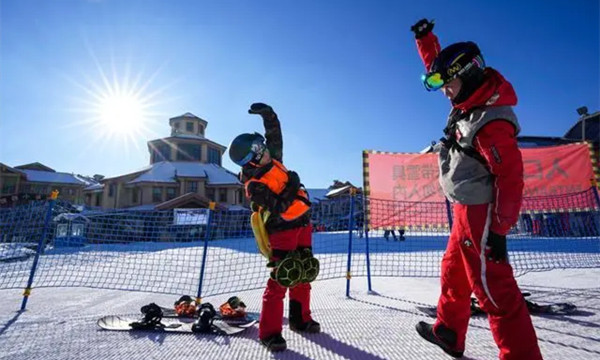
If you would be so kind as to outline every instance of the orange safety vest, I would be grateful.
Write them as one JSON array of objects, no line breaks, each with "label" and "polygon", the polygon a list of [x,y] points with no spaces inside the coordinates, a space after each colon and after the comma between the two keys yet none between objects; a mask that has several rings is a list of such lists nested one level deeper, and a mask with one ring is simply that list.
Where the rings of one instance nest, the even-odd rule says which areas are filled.
[{"label": "orange safety vest", "polygon": [[[288,171],[281,162],[274,159],[272,160],[273,166],[261,178],[252,178],[245,183],[246,195],[249,199],[250,197],[249,190],[248,190],[250,182],[259,182],[264,184],[274,193],[278,195],[282,193],[286,186],[288,181]],[[281,218],[287,221],[291,221],[296,219],[303,215],[310,209],[307,192],[303,189],[299,189],[296,198],[285,212],[279,214]]]}]

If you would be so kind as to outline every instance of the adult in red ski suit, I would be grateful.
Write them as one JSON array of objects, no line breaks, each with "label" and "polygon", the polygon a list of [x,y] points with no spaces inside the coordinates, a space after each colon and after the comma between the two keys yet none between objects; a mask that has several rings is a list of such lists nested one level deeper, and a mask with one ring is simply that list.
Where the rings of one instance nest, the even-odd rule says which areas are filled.
[{"label": "adult in red ski suit", "polygon": [[533,360],[542,359],[533,325],[524,300],[514,278],[512,268],[507,259],[506,234],[517,221],[522,201],[523,179],[523,164],[516,138],[520,127],[511,107],[517,104],[517,97],[511,84],[492,68],[486,67],[478,47],[473,42],[455,43],[442,50],[436,36],[432,33],[433,23],[423,19],[410,29],[415,32],[418,51],[428,72],[422,79],[428,91],[440,89],[451,101],[452,107],[444,137],[439,144],[440,182],[447,198],[453,202],[454,219],[450,237],[441,265],[441,295],[439,299],[437,320],[433,326],[422,322],[417,325],[417,330],[425,339],[436,344],[449,354],[457,358],[462,357],[470,314],[470,297],[473,292],[482,308],[488,315],[490,326],[502,360]]}]

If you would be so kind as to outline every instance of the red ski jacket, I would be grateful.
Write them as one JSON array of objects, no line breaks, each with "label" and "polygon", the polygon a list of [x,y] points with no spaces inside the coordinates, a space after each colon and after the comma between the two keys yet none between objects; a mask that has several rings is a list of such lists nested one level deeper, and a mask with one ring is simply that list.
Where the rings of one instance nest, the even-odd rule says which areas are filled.
[{"label": "red ski jacket", "polygon": [[[523,183],[523,163],[521,153],[518,147],[515,127],[503,118],[483,126],[475,136],[474,144],[476,149],[486,160],[489,171],[494,175],[494,205],[492,211],[492,222],[489,230],[501,235],[506,235],[512,226],[517,222],[522,202]],[[517,104],[517,96],[511,84],[503,78],[501,74],[490,68],[485,68],[486,82],[465,101],[459,104],[453,104],[453,107],[461,110],[465,113],[476,107],[495,106],[513,106]],[[431,32],[425,36],[416,40],[419,54],[427,70],[441,50],[439,42],[436,36]]]}]

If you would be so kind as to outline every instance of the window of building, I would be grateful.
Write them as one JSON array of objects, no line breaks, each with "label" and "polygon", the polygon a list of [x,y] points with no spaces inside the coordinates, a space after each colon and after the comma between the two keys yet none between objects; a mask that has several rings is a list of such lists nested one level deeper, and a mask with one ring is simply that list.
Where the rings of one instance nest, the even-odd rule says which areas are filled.
[{"label": "window of building", "polygon": [[68,224],[58,224],[56,230],[56,236],[57,238],[62,237],[66,237],[67,235],[68,228]]},{"label": "window of building", "polygon": [[219,202],[227,202],[227,189],[219,189]]},{"label": "window of building", "polygon": [[99,195],[95,195],[95,206],[100,206],[100,199],[101,197]]},{"label": "window of building", "polygon": [[242,204],[244,199],[244,194],[243,190],[238,190],[237,193],[238,202],[236,203],[241,204]]},{"label": "window of building", "polygon": [[111,183],[110,185],[109,183],[109,187],[108,196],[110,197],[114,197],[115,191],[115,184]]},{"label": "window of building", "polygon": [[169,186],[166,190],[166,194],[167,200],[170,200],[175,198],[176,196],[176,188],[170,187]]},{"label": "window of building", "polygon": [[82,224],[72,224],[71,229],[71,235],[75,237],[80,237],[84,235],[84,225]]},{"label": "window of building", "polygon": [[71,188],[69,188],[68,191],[68,195],[73,196],[75,193],[75,189]]},{"label": "window of building", "polygon": [[185,144],[179,144],[178,149],[177,156],[177,160],[190,161],[200,161],[201,157],[201,145],[196,144],[183,143]]},{"label": "window of building", "polygon": [[214,148],[209,147],[208,150],[208,163],[216,164],[220,166],[221,164],[221,155],[220,151]]},{"label": "window of building", "polygon": [[174,128],[176,129],[180,129],[179,128],[180,123],[179,122],[175,122],[174,124]]},{"label": "window of building", "polygon": [[186,131],[189,132],[193,132],[194,127],[194,123],[192,122],[186,122]]},{"label": "window of building", "polygon": [[189,193],[197,193],[198,189],[198,181],[188,181],[186,184],[186,192]]},{"label": "window of building", "polygon": [[132,191],[132,201],[133,203],[137,203],[138,201],[138,189],[136,188],[135,187]]},{"label": "window of building", "polygon": [[164,143],[159,143],[161,144],[156,145],[152,153],[152,162],[169,161],[170,157],[171,149],[169,145]]},{"label": "window of building", "polygon": [[215,201],[215,189],[213,188],[206,188],[206,197],[212,201]]},{"label": "window of building", "polygon": [[153,187],[152,192],[152,198],[153,202],[161,202],[162,200],[162,188],[160,187]]}]

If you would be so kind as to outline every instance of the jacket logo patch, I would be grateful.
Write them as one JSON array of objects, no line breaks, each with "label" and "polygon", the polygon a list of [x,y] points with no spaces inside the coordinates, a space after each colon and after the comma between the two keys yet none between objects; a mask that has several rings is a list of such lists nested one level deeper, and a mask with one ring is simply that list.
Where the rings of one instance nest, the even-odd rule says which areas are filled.
[{"label": "jacket logo patch", "polygon": [[495,146],[491,146],[491,151],[493,156],[496,163],[501,164],[502,162],[502,160],[498,151],[496,147]]},{"label": "jacket logo patch", "polygon": [[489,105],[487,106],[494,104],[499,99],[499,95],[496,91],[486,102],[485,105]]},{"label": "jacket logo patch", "polygon": [[473,245],[471,241],[467,239],[468,240],[466,240],[463,242],[466,247],[471,247]]}]

